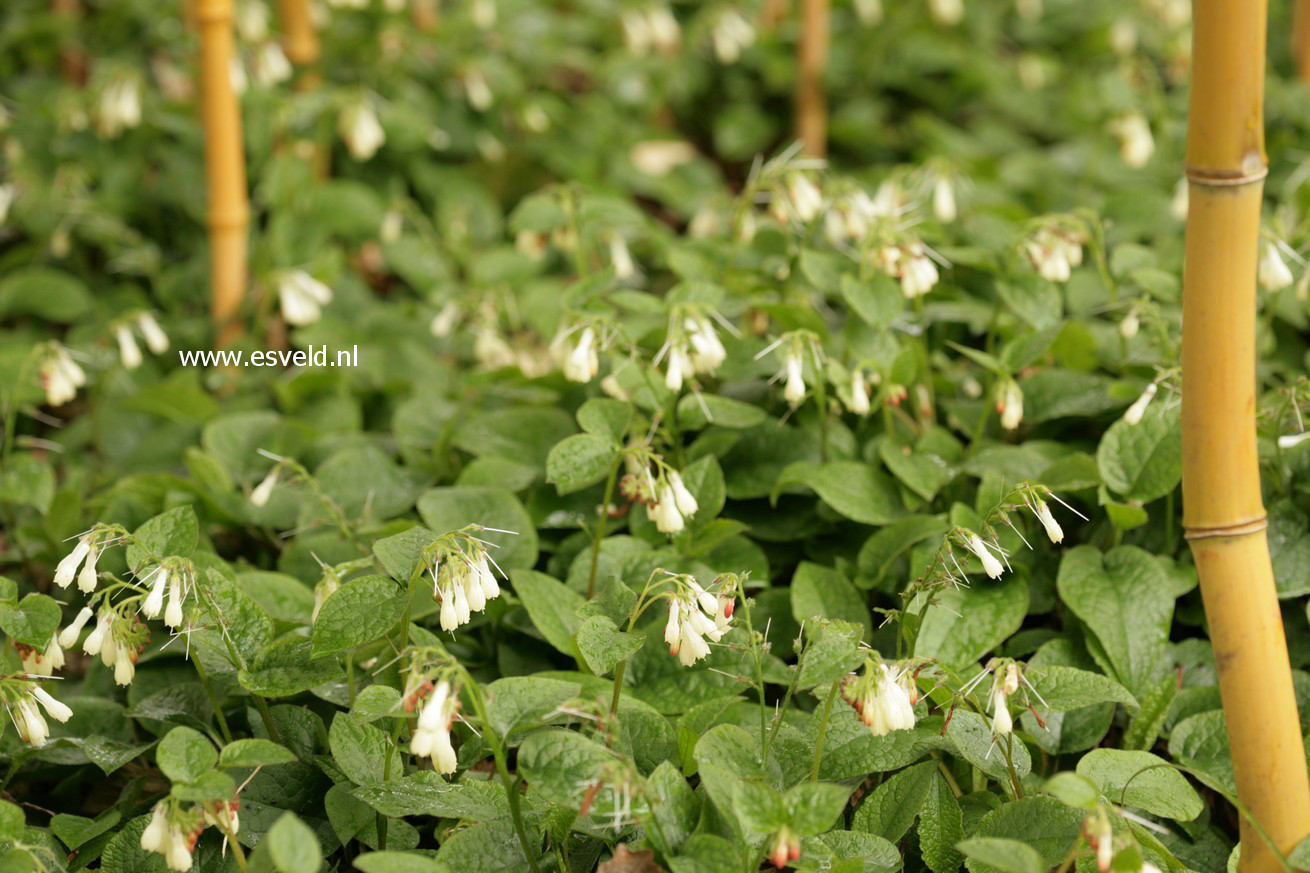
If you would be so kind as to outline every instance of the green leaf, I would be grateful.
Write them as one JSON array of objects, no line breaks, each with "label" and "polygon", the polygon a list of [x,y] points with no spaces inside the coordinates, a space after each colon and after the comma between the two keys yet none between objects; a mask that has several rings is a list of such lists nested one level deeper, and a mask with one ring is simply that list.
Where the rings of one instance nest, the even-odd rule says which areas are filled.
[{"label": "green leaf", "polygon": [[236,577],[236,584],[240,591],[275,621],[301,625],[309,624],[314,604],[314,597],[312,589],[293,576],[281,573],[257,571],[239,573]]},{"label": "green leaf", "polygon": [[266,846],[274,867],[280,873],[317,873],[322,865],[322,854],[320,845],[313,831],[293,813],[288,812],[279,817],[260,842],[261,847]]},{"label": "green leaf", "polygon": [[398,587],[394,581],[383,576],[373,575],[350,580],[325,600],[313,625],[311,658],[318,658],[379,640],[401,620],[408,602],[407,590]]},{"label": "green leaf", "polygon": [[899,842],[909,830],[924,804],[938,777],[936,761],[927,761],[897,772],[881,784],[858,808],[852,822],[852,829],[882,837],[894,843]]},{"label": "green leaf", "polygon": [[418,510],[426,526],[440,533],[461,529],[472,523],[515,533],[505,533],[487,530],[478,533],[478,537],[492,544],[491,551],[498,564],[507,571],[514,568],[530,568],[536,563],[538,548],[537,528],[519,500],[510,492],[502,489],[487,488],[444,487],[426,491],[418,500]]},{"label": "green leaf", "polygon": [[[386,732],[345,712],[336,712],[328,734],[329,744],[335,763],[348,778],[359,786],[383,781],[388,770],[395,778],[403,773],[403,761],[399,752]],[[390,756],[390,768],[386,765]]]},{"label": "green leaf", "polygon": [[1096,785],[1086,778],[1074,773],[1065,772],[1056,774],[1043,785],[1042,791],[1058,799],[1070,807],[1087,811],[1093,811],[1099,802],[1100,792]]},{"label": "green leaf", "polygon": [[1130,692],[1117,682],[1103,675],[1067,666],[1052,665],[1030,668],[1023,674],[1046,704],[1045,708],[1053,712],[1062,712],[1106,702],[1121,703],[1131,707],[1137,707],[1137,701]]},{"label": "green leaf", "polygon": [[376,684],[362,689],[356,696],[350,710],[351,714],[364,723],[371,722],[383,717],[401,715],[401,693],[388,685]]},{"label": "green leaf", "polygon": [[787,820],[792,830],[803,836],[816,835],[830,829],[845,809],[851,797],[851,790],[847,787],[825,782],[807,782],[791,788],[784,797]]},{"label": "green leaf", "polygon": [[664,855],[672,855],[683,845],[695,830],[701,807],[701,801],[674,764],[666,760],[658,765],[647,779],[646,787],[650,813],[659,826],[650,830],[650,838]]},{"label": "green leaf", "polygon": [[30,454],[14,454],[0,470],[0,501],[29,506],[44,514],[48,512],[55,493],[56,484],[54,470],[49,464]]},{"label": "green leaf", "polygon": [[547,482],[555,485],[559,494],[564,495],[578,491],[605,480],[618,452],[618,447],[610,438],[584,433],[567,437],[551,449],[546,461]]},{"label": "green leaf", "polygon": [[1036,849],[1016,839],[989,837],[966,839],[958,844],[958,848],[969,860],[969,869],[977,871],[984,870],[993,870],[999,873],[1045,873],[1051,866],[1044,863],[1041,855]]},{"label": "green leaf", "polygon": [[963,818],[959,803],[947,781],[938,773],[924,799],[919,818],[918,830],[920,849],[926,864],[935,873],[954,873],[963,861],[955,846],[964,838]]},{"label": "green leaf", "polygon": [[328,658],[311,660],[311,641],[290,637],[284,637],[268,645],[255,658],[250,668],[239,670],[238,681],[244,689],[265,697],[285,697],[302,692],[334,679],[342,674],[342,669],[335,659]]},{"label": "green leaf", "polygon": [[1060,596],[1092,633],[1103,654],[1107,671],[1138,698],[1146,693],[1152,680],[1164,665],[1169,630],[1174,604],[1165,573],[1148,552],[1132,546],[1122,546],[1103,554],[1092,546],[1079,546],[1067,552],[1061,562],[1057,583]]},{"label": "green leaf", "polygon": [[1212,710],[1188,717],[1174,726],[1169,739],[1169,753],[1171,758],[1197,772],[1199,780],[1215,789],[1233,795],[1237,792],[1233,764],[1227,736],[1225,716],[1222,710]]},{"label": "green leaf", "polygon": [[225,773],[211,770],[201,774],[194,781],[173,784],[171,795],[180,801],[205,804],[229,800],[236,794],[236,785],[231,776]]},{"label": "green leaf", "polygon": [[389,851],[381,851],[362,854],[354,859],[353,866],[365,873],[441,873],[450,869],[429,858],[409,852]]},{"label": "green leaf", "polygon": [[750,429],[767,421],[767,412],[759,406],[733,399],[711,394],[700,393],[683,395],[677,406],[678,424],[685,430],[698,430],[710,425],[733,429]]},{"label": "green leaf", "polygon": [[29,645],[42,652],[47,648],[58,626],[61,616],[61,610],[57,601],[46,595],[30,592],[16,605],[0,602],[0,626],[12,640]]},{"label": "green leaf", "polygon": [[81,279],[63,271],[47,267],[31,267],[8,270],[8,274],[0,283],[0,317],[11,319],[16,316],[31,315],[50,322],[64,324],[72,323],[88,311],[92,303],[92,297]]},{"label": "green leaf", "polygon": [[751,780],[741,780],[732,785],[732,810],[746,830],[765,834],[775,832],[788,822],[788,812],[784,805],[783,797],[777,790],[762,782]]},{"label": "green leaf", "polygon": [[870,609],[864,595],[849,582],[837,570],[803,560],[797,567],[790,586],[790,596],[793,615],[799,623],[818,618],[835,619],[860,625],[863,630],[862,639],[872,640],[872,626]]},{"label": "green leaf", "polygon": [[1008,574],[998,580],[978,580],[971,586],[944,589],[924,616],[915,645],[915,656],[938,658],[950,665],[961,666],[974,663],[1018,630],[1028,610],[1029,600],[1027,583],[1016,574]]},{"label": "green leaf", "polygon": [[1145,502],[1162,497],[1174,490],[1181,478],[1182,460],[1182,444],[1179,408],[1156,403],[1149,408],[1139,423],[1133,425],[1121,418],[1111,425],[1102,438],[1097,451],[1097,461],[1103,481],[1115,492],[1130,500]]},{"label": "green leaf", "polygon": [[295,755],[287,748],[271,741],[257,738],[237,739],[221,749],[218,761],[219,767],[250,767],[271,766],[290,762],[296,760]]},{"label": "green leaf", "polygon": [[[1040,870],[1048,870],[1059,865],[1079,838],[1084,813],[1065,805],[1054,798],[1039,795],[1026,797],[1003,805],[986,814],[979,822],[973,833],[973,838],[996,838],[1022,841],[1037,851],[1040,858]],[[994,873],[1006,869],[971,857],[966,864],[971,873]]]},{"label": "green leaf", "polygon": [[[109,809],[95,819],[69,814],[58,814],[52,817],[50,824],[51,831],[71,850],[76,849],[98,836],[111,830],[121,819],[121,812],[116,809]],[[17,836],[3,835],[1,839],[10,840],[17,839]]]},{"label": "green leaf", "polygon": [[510,578],[515,592],[527,610],[533,623],[547,641],[558,650],[566,655],[575,656],[573,639],[581,625],[577,610],[587,602],[584,597],[552,577],[534,570],[520,568],[510,571]]},{"label": "green leaf", "polygon": [[21,807],[8,801],[0,800],[0,842],[10,842],[21,839],[26,828],[25,815]]},{"label": "green leaf", "polygon": [[1010,778],[1005,756],[994,746],[999,742],[1009,742],[1012,761],[1016,775],[1022,780],[1031,770],[1031,758],[1026,745],[1012,734],[998,741],[993,737],[989,720],[972,711],[958,709],[952,717],[946,733],[960,755],[995,780],[1008,782]]},{"label": "green leaf", "polygon": [[390,577],[407,589],[411,579],[420,562],[422,550],[437,539],[437,534],[422,525],[416,525],[398,534],[377,540],[372,547],[373,551]]},{"label": "green leaf", "polygon": [[1176,676],[1165,675],[1152,684],[1143,699],[1141,706],[1130,721],[1121,744],[1124,749],[1147,751],[1155,745],[1179,690]]},{"label": "green leaf", "polygon": [[598,397],[588,399],[578,410],[576,417],[579,424],[586,433],[608,438],[611,443],[623,442],[632,413],[630,404],[611,398]]},{"label": "green leaf", "polygon": [[939,455],[925,451],[914,451],[907,447],[898,446],[890,440],[884,440],[880,445],[879,454],[882,461],[900,482],[925,500],[932,500],[939,490],[953,479],[956,471]]},{"label": "green leaf", "polygon": [[502,786],[494,782],[470,781],[459,783],[449,782],[432,770],[420,770],[390,781],[367,784],[354,789],[353,794],[381,814],[391,817],[426,815],[443,818],[484,821],[509,815],[508,802]]},{"label": "green leaf", "polygon": [[506,737],[514,729],[544,717],[561,705],[578,696],[582,687],[576,683],[534,676],[504,678],[491,683],[484,688],[490,726],[500,737]]},{"label": "green leaf", "polygon": [[172,729],[161,741],[156,751],[156,761],[161,771],[173,782],[191,782],[214,767],[218,760],[218,752],[207,738],[197,731],[180,725]]},{"label": "green leaf", "polygon": [[618,663],[636,653],[644,645],[645,638],[640,634],[621,631],[609,617],[593,615],[587,618],[577,631],[577,646],[588,666],[597,675],[604,675],[613,670]]},{"label": "green leaf", "polygon": [[133,537],[143,544],[130,543],[126,550],[126,560],[133,573],[139,576],[156,560],[172,556],[190,557],[198,542],[198,524],[194,509],[189,505],[174,508],[149,519],[133,532]]},{"label": "green leaf", "polygon": [[892,523],[905,513],[896,484],[888,477],[870,465],[852,461],[842,461],[820,464],[802,461],[787,466],[779,476],[773,491],[775,497],[789,486],[802,485],[815,491],[824,502],[846,518],[869,525],[882,525]]},{"label": "green leaf", "polygon": [[208,598],[221,616],[225,635],[241,654],[261,651],[273,636],[273,623],[267,613],[234,582],[211,567],[205,570]]},{"label": "green leaf", "polygon": [[1166,761],[1150,752],[1100,748],[1089,752],[1080,759],[1075,772],[1095,782],[1111,803],[1138,808],[1153,814],[1180,821],[1189,821],[1200,815],[1204,808],[1201,798],[1182,774]]},{"label": "green leaf", "polygon": [[805,630],[806,639],[804,651],[800,659],[797,688],[802,690],[840,680],[858,666],[863,657],[858,647],[861,639],[862,626],[850,622],[820,619],[807,623]]},{"label": "green leaf", "polygon": [[876,271],[868,281],[861,281],[850,273],[843,274],[840,281],[840,291],[843,299],[854,313],[870,325],[876,327],[887,327],[904,306],[904,296],[892,278]]},{"label": "green leaf", "polygon": [[107,844],[101,857],[100,869],[106,873],[165,873],[168,869],[164,855],[140,848],[141,837],[151,819],[151,815],[143,815],[129,821]]},{"label": "green leaf", "polygon": [[437,856],[438,861],[454,871],[476,871],[480,873],[520,873],[528,867],[521,844],[512,824],[508,819],[477,824],[457,831],[443,842]]}]

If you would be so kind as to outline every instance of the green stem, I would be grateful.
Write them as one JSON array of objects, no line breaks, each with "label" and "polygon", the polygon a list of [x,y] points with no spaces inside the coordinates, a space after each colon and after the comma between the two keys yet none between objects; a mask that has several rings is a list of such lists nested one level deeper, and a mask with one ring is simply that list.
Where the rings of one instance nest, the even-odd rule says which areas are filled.
[{"label": "green stem", "polygon": [[519,789],[519,780],[512,777],[509,772],[506,753],[500,739],[495,733],[487,714],[481,689],[464,670],[460,668],[476,714],[483,727],[483,737],[491,749],[500,776],[506,792],[513,824],[530,869],[534,873],[541,873],[534,850],[528,837],[521,810],[521,801]]},{"label": "green stem", "polygon": [[233,737],[228,725],[219,700],[213,688],[205,671],[200,663],[199,658],[195,658],[192,662],[194,667],[211,703],[219,728],[225,744],[233,743]]},{"label": "green stem", "polygon": [[273,720],[266,700],[262,697],[258,695],[252,695],[259,713],[271,740],[281,745],[282,741],[280,735]]},{"label": "green stem", "polygon": [[620,699],[622,684],[626,668],[626,659],[618,663],[615,671],[610,709],[610,716],[616,715]]},{"label": "green stem", "polygon": [[229,831],[226,826],[221,826],[220,829],[227,838],[228,843],[232,849],[234,858],[239,869],[243,873],[247,870],[247,860],[245,854],[244,849],[237,839],[235,834]]},{"label": "green stem", "polygon": [[609,510],[620,464],[622,460],[622,452],[616,455],[609,472],[602,503],[599,512],[596,531],[593,541],[587,593],[588,600],[594,597],[602,541],[605,535],[609,517]]},{"label": "green stem", "polygon": [[833,681],[824,708],[821,722],[815,744],[815,749],[811,772],[811,782],[817,782],[819,777],[821,758],[824,742],[833,704],[840,681]]}]

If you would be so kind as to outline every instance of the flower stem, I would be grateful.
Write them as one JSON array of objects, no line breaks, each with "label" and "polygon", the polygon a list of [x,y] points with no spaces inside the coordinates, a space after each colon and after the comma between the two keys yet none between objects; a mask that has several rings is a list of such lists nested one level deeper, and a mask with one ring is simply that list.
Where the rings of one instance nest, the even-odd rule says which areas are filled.
[{"label": "flower stem", "polygon": [[192,662],[194,667],[211,703],[215,717],[225,744],[231,743],[233,739],[219,700],[204,669],[200,663],[199,658],[195,658]]},{"label": "flower stem", "polygon": [[587,598],[591,599],[594,595],[598,571],[599,558],[602,541],[605,535],[609,516],[609,510],[622,456],[621,452],[616,455],[609,472],[601,506],[599,511],[596,530],[592,545],[592,552],[588,583]]},{"label": "flower stem", "polygon": [[487,715],[484,699],[480,688],[465,671],[461,669],[470,700],[483,728],[483,737],[491,749],[500,776],[505,789],[514,827],[529,867],[532,873],[541,873],[531,842],[528,837],[521,810],[519,786],[521,782],[510,775],[508,767],[506,753],[500,739],[496,734]]},{"label": "flower stem", "polygon": [[817,782],[819,777],[821,758],[827,729],[833,704],[840,681],[833,681],[825,703],[821,722],[815,744],[815,749],[811,773],[811,782]]}]

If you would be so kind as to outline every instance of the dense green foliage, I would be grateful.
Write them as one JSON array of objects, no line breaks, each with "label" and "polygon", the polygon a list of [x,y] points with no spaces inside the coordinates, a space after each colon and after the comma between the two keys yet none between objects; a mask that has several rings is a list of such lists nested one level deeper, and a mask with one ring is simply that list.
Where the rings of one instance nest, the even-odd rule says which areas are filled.
[{"label": "dense green foliage", "polygon": [[[830,65],[831,161],[804,160],[789,142],[796,27],[789,3],[471,1],[462,3],[336,1],[321,7],[322,81],[301,90],[277,45],[274,3],[240,0],[236,22],[252,209],[251,290],[236,351],[353,350],[355,366],[183,367],[178,353],[210,348],[203,145],[194,93],[195,39],[174,0],[87,2],[61,13],[44,0],[8,0],[0,14],[0,387],[6,421],[0,475],[0,627],[6,635],[0,867],[7,871],[275,871],[753,871],[765,864],[817,871],[1091,871],[1224,870],[1236,846],[1233,770],[1196,580],[1179,527],[1179,348],[1187,2],[836,0]],[[1276,38],[1270,88],[1270,202],[1261,267],[1261,436],[1273,558],[1302,708],[1309,693],[1310,443],[1299,440],[1307,387],[1306,142],[1310,103]]]}]

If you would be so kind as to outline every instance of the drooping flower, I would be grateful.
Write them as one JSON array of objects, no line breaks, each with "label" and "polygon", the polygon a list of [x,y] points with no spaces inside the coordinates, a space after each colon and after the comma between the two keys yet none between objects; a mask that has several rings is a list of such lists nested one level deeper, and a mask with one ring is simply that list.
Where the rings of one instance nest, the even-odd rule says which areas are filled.
[{"label": "drooping flower", "polygon": [[928,4],[931,16],[937,23],[947,26],[955,26],[963,19],[965,11],[963,0],[929,0]]},{"label": "drooping flower", "polygon": [[1125,339],[1132,339],[1138,334],[1140,326],[1140,319],[1138,314],[1137,307],[1132,307],[1119,324],[1119,333]]},{"label": "drooping flower", "polygon": [[621,281],[631,279],[638,275],[638,269],[633,259],[630,251],[623,237],[615,232],[608,236],[608,245],[611,264],[615,272],[615,277]]},{"label": "drooping flower", "polygon": [[1022,421],[1024,410],[1023,403],[1024,399],[1022,391],[1016,381],[1012,379],[1006,379],[999,388],[995,408],[999,415],[1002,426],[1005,430],[1016,430]]},{"label": "drooping flower", "polygon": [[75,645],[81,632],[95,612],[89,607],[83,607],[71,623],[64,628],[58,635],[57,640],[61,647],[70,648]]},{"label": "drooping flower", "polygon": [[993,711],[992,726],[993,735],[998,737],[1013,732],[1013,722],[1008,703],[1008,694],[1005,685],[998,681],[994,685],[991,697],[991,707]]},{"label": "drooping flower", "polygon": [[107,85],[101,93],[98,108],[97,121],[99,134],[105,138],[116,138],[123,130],[134,128],[140,124],[142,115],[140,82],[133,76],[121,76]]},{"label": "drooping flower", "polygon": [[669,610],[663,638],[670,648],[670,654],[677,657],[683,666],[691,666],[710,654],[708,641],[717,643],[730,628],[735,600],[735,577],[728,575],[717,577],[708,590],[702,586],[692,576],[677,576],[678,588],[669,598]]},{"label": "drooping flower", "polygon": [[443,680],[436,685],[420,712],[416,727],[410,741],[410,752],[417,758],[431,758],[435,770],[445,775],[453,774],[457,767],[457,758],[451,739],[451,729],[458,706],[458,695],[453,693],[449,683]]},{"label": "drooping flower", "polygon": [[325,284],[315,279],[306,271],[299,269],[282,272],[277,282],[281,313],[287,323],[294,326],[308,325],[318,321],[321,316],[321,308],[329,303],[333,297],[331,289]]},{"label": "drooping flower", "polygon": [[58,563],[53,580],[53,584],[61,588],[67,588],[72,582],[82,562],[90,554],[92,547],[92,543],[89,537],[83,535],[78,541],[73,550]]},{"label": "drooping flower", "polygon": [[31,693],[33,697],[45,710],[48,716],[62,723],[66,723],[71,718],[73,711],[68,705],[56,699],[41,687],[37,686],[32,689]]},{"label": "drooping flower", "polygon": [[194,811],[184,812],[167,799],[155,804],[150,822],[142,833],[140,844],[142,849],[164,855],[168,867],[177,873],[185,873],[192,867],[195,844],[204,826],[203,818]]},{"label": "drooping flower", "polygon": [[40,380],[45,391],[48,404],[52,406],[60,406],[75,398],[78,389],[86,383],[86,377],[84,371],[72,358],[65,347],[56,343],[52,343],[49,351],[43,359],[40,368]]},{"label": "drooping flower", "polygon": [[17,730],[20,739],[32,747],[41,747],[49,736],[49,727],[32,697],[25,695],[9,704],[9,712]]},{"label": "drooping flower", "polygon": [[994,579],[998,578],[1004,573],[1004,567],[984,541],[976,533],[968,533],[967,548],[979,558],[988,577]]},{"label": "drooping flower", "polygon": [[282,48],[277,42],[269,40],[263,43],[257,50],[253,58],[253,76],[259,87],[270,88],[290,79],[293,74],[293,69]]},{"label": "drooping flower", "polygon": [[280,474],[280,467],[275,465],[256,486],[251,492],[249,497],[250,503],[256,507],[263,507],[267,505],[278,482]]},{"label": "drooping flower", "polygon": [[1045,501],[1039,498],[1034,501],[1034,512],[1038,520],[1044,529],[1051,543],[1061,543],[1064,537],[1063,531],[1057,520],[1053,516],[1049,506]]},{"label": "drooping flower", "polygon": [[914,242],[902,248],[903,256],[900,260],[900,276],[903,295],[909,300],[927,294],[939,281],[939,272],[934,262],[926,253],[921,243]]},{"label": "drooping flower", "polygon": [[154,579],[148,594],[141,606],[141,613],[147,618],[153,619],[158,616],[163,609],[165,595],[169,580],[169,573],[162,565],[156,570]]},{"label": "drooping flower", "polygon": [[806,173],[794,172],[788,178],[786,186],[787,202],[790,206],[791,214],[800,222],[807,223],[814,219],[822,210],[824,206],[823,194]]},{"label": "drooping flower", "polygon": [[775,835],[770,849],[769,858],[775,867],[780,870],[790,862],[798,860],[801,856],[802,847],[799,835],[792,831],[789,827],[784,825]]},{"label": "drooping flower", "polygon": [[1281,449],[1290,449],[1310,439],[1310,431],[1305,431],[1298,433],[1279,436],[1277,440],[1278,447]]},{"label": "drooping flower", "polygon": [[720,63],[727,65],[735,63],[740,57],[743,50],[753,44],[756,38],[755,28],[735,9],[727,8],[718,18],[712,30],[712,40],[715,54]]},{"label": "drooping flower", "polygon": [[186,590],[183,583],[184,577],[182,573],[175,573],[170,576],[169,584],[168,601],[164,616],[164,624],[170,628],[180,627],[184,621],[184,612],[183,607],[186,594]]},{"label": "drooping flower", "polygon": [[1128,166],[1138,168],[1146,165],[1154,151],[1154,141],[1149,124],[1144,116],[1138,112],[1130,112],[1111,122],[1110,131],[1118,141],[1121,157]]},{"label": "drooping flower", "polygon": [[1136,425],[1141,421],[1147,408],[1158,391],[1157,383],[1152,382],[1129,408],[1124,415],[1124,421],[1131,425]]},{"label": "drooping flower", "polygon": [[82,592],[88,594],[94,592],[98,584],[97,561],[104,548],[97,545],[92,547],[77,578],[78,589]]},{"label": "drooping flower", "polygon": [[687,317],[685,326],[691,347],[690,360],[696,372],[705,373],[713,373],[726,359],[727,353],[709,317],[702,314]]},{"label": "drooping flower", "polygon": [[797,346],[793,345],[788,351],[784,361],[785,382],[784,387],[784,397],[791,406],[795,407],[805,398],[806,388],[803,375],[803,366],[801,349]]},{"label": "drooping flower", "polygon": [[125,324],[119,324],[114,331],[119,350],[120,360],[124,367],[129,370],[135,369],[143,363],[143,357],[130,328]]},{"label": "drooping flower", "polygon": [[699,508],[697,500],[686,487],[682,478],[677,471],[670,471],[668,475],[669,485],[678,511],[682,516],[689,517],[694,516]]},{"label": "drooping flower", "polygon": [[1262,248],[1262,252],[1258,267],[1258,278],[1260,286],[1267,291],[1278,291],[1291,285],[1294,281],[1294,276],[1279,252],[1277,244],[1271,241],[1265,241]]},{"label": "drooping flower", "polygon": [[686,525],[683,516],[679,511],[675,494],[669,484],[658,490],[658,498],[654,503],[647,506],[648,518],[655,523],[657,529],[662,533],[673,535],[682,531]]},{"label": "drooping flower", "polygon": [[152,314],[148,312],[142,312],[137,319],[137,325],[140,330],[148,348],[152,354],[160,355],[168,350],[170,343],[167,335]]},{"label": "drooping flower", "polygon": [[957,207],[954,188],[949,178],[940,174],[935,180],[932,193],[932,207],[934,216],[940,223],[947,224],[953,222],[957,216]]},{"label": "drooping flower", "polygon": [[633,146],[629,158],[634,167],[643,174],[654,177],[662,177],[678,167],[693,161],[697,154],[696,148],[689,142],[678,140],[652,140],[640,142]]},{"label": "drooping flower", "polygon": [[847,406],[853,414],[867,416],[871,410],[871,405],[867,379],[858,367],[851,372],[850,399]]},{"label": "drooping flower", "polygon": [[660,3],[649,8],[646,13],[646,19],[652,45],[660,54],[667,55],[676,52],[681,40],[681,28],[671,9],[667,5]]},{"label": "drooping flower", "polygon": [[686,377],[694,374],[695,368],[685,344],[681,342],[670,344],[666,354],[666,371],[665,384],[670,391],[677,392],[681,391]]},{"label": "drooping flower", "polygon": [[587,326],[578,334],[576,342],[568,353],[563,357],[562,368],[565,378],[573,382],[588,383],[599,374],[599,357],[597,349],[596,334],[592,327]]},{"label": "drooping flower", "polygon": [[355,161],[365,162],[371,159],[385,143],[386,135],[375,113],[366,101],[360,100],[349,104],[342,112],[338,120],[338,131]]}]

